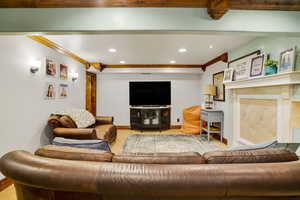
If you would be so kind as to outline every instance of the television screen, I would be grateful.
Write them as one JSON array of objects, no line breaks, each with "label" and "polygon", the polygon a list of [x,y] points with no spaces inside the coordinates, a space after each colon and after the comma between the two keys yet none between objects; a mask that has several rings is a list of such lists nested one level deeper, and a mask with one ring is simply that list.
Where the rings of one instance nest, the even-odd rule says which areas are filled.
[{"label": "television screen", "polygon": [[162,82],[130,82],[129,84],[130,100],[130,104],[131,106],[150,105],[171,105],[171,82],[169,81],[166,81]]}]

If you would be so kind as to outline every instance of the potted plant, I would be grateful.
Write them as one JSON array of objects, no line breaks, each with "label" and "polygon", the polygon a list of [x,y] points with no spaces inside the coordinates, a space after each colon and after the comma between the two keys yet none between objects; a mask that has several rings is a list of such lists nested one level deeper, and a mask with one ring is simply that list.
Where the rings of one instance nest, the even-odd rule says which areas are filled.
[{"label": "potted plant", "polygon": [[270,75],[277,74],[278,69],[277,64],[278,66],[278,61],[269,59],[268,58],[265,62],[264,67],[265,71],[265,75]]}]

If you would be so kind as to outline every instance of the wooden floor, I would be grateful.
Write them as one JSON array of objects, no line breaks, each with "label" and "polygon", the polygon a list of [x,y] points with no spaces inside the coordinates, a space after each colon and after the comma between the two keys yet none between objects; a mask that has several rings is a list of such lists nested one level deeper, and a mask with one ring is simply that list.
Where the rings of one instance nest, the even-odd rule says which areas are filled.
[{"label": "wooden floor", "polygon": [[[123,145],[126,140],[126,139],[129,134],[181,134],[183,133],[179,130],[181,129],[172,129],[160,132],[156,131],[147,131],[142,132],[133,130],[123,129],[124,130],[120,129],[122,130],[118,130],[118,133],[116,141],[111,145],[111,149],[113,153],[120,153]],[[15,190],[13,186],[10,186],[5,190],[1,192],[0,193],[0,200],[16,200]],[[226,147],[227,146],[215,140],[213,138],[211,142],[213,142],[225,149]]]}]

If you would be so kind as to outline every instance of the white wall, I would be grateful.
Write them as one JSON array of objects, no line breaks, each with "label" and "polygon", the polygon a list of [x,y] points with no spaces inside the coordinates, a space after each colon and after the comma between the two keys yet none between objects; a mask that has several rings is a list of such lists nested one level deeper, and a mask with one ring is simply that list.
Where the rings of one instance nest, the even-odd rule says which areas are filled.
[{"label": "white wall", "polygon": [[[1,135],[0,146],[0,156],[12,150],[27,150],[32,152],[42,145],[49,143],[49,129],[47,126],[47,118],[51,112],[68,108],[85,108],[85,75],[83,66],[79,63],[74,61],[69,58],[58,53],[51,49],[23,36],[0,36],[0,97],[0,131]],[[79,73],[79,78],[77,82],[73,83],[69,77],[69,81],[61,81],[57,79],[49,78],[45,76],[45,69],[42,65],[39,72],[34,75],[30,74],[30,68],[29,64],[31,59],[42,59],[46,56],[62,64],[69,66],[69,72],[72,70]],[[67,99],[45,100],[43,97],[46,81],[55,81],[57,84],[63,82],[69,84],[69,96]],[[0,173],[0,179],[4,177]]]},{"label": "white wall", "polygon": [[[182,113],[183,109],[192,106],[201,104],[201,95],[200,91],[201,87],[200,80],[200,74],[156,74],[144,75],[135,73],[121,74],[108,74],[102,73],[98,74],[97,93],[97,115],[109,115],[114,116],[116,125],[130,125],[129,98],[129,82],[138,80],[139,81],[171,81],[171,101],[172,105],[171,114],[171,125],[181,125],[182,121]],[[177,122],[177,118],[180,118],[180,122]]]},{"label": "white wall", "polygon": [[[224,113],[224,137],[228,139],[229,145],[231,145],[232,132],[231,119],[230,107],[231,105],[230,95],[229,92],[231,91],[226,90],[225,93],[225,102],[218,101],[214,101],[215,109],[218,109],[223,111]],[[221,62],[219,62],[215,64],[208,67],[205,72],[202,76],[201,81],[201,85],[203,86],[209,84],[213,84],[213,74],[223,71],[224,71],[225,68],[227,68],[227,63]],[[205,100],[205,96],[202,96],[201,102],[204,103]],[[201,90],[202,92],[203,88],[201,88]]]}]

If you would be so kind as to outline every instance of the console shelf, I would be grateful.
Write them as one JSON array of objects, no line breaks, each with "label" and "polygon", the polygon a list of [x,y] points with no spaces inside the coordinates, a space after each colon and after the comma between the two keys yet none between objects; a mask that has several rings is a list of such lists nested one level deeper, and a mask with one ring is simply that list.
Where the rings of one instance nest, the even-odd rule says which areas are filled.
[{"label": "console shelf", "polygon": [[140,130],[142,131],[148,129],[157,130],[165,130],[170,128],[170,123],[171,107],[169,106],[150,106],[152,107],[144,106],[139,106],[137,107],[130,107],[130,117],[131,129],[135,129]]}]

